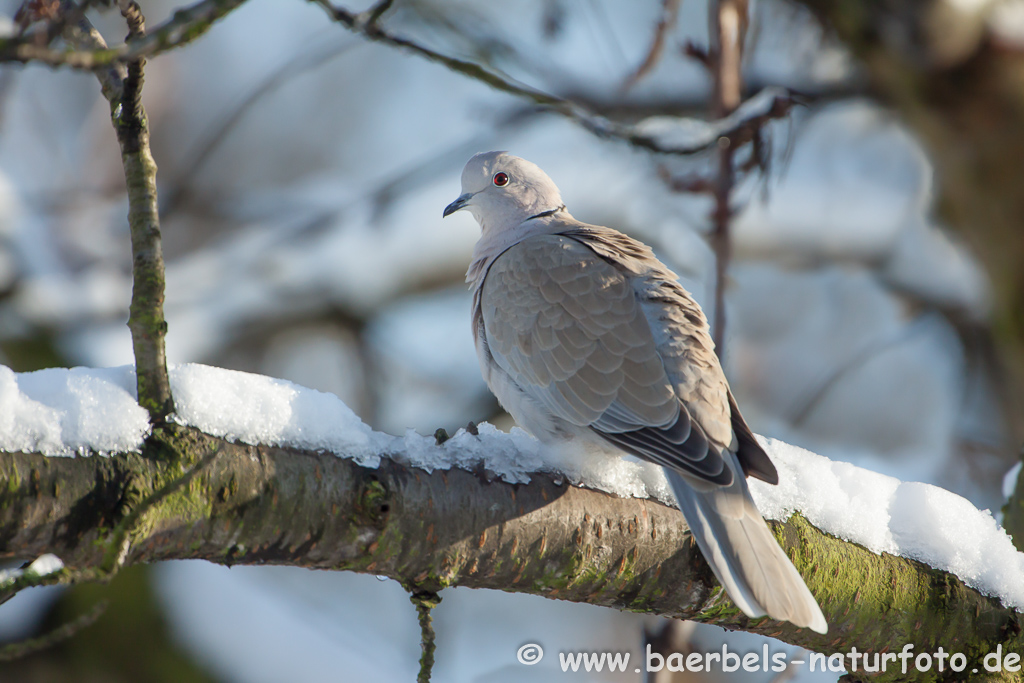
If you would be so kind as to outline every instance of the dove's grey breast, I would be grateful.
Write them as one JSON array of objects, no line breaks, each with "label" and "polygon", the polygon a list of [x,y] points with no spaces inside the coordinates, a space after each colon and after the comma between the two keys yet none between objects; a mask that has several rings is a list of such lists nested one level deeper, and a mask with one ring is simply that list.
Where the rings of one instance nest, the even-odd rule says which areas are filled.
[{"label": "dove's grey breast", "polygon": [[660,359],[650,329],[627,278],[578,241],[561,235],[539,235],[525,239],[504,252],[492,265],[485,280],[480,297],[482,336],[495,363],[514,376],[527,395],[570,425],[586,427],[615,419],[615,415],[656,425],[668,425],[678,415],[678,405]]}]

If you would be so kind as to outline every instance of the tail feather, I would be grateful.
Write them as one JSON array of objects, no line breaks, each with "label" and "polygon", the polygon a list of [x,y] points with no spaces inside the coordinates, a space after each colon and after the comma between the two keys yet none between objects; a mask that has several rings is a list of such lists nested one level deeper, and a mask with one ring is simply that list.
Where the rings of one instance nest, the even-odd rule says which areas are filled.
[{"label": "tail feather", "polygon": [[713,486],[700,481],[692,483],[677,472],[666,469],[666,473],[680,507],[703,554],[716,576],[736,605],[750,617],[768,616],[822,633],[827,632],[827,624],[819,606],[798,572],[783,551],[755,506],[735,455],[729,454],[732,458],[737,475],[730,487]]}]

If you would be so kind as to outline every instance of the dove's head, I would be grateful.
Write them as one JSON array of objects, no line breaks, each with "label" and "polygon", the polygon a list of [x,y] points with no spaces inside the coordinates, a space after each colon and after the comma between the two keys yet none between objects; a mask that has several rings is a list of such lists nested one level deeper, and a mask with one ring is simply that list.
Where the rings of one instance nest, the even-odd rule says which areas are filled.
[{"label": "dove's head", "polygon": [[535,164],[502,151],[479,153],[468,161],[462,173],[462,194],[444,209],[444,217],[464,208],[469,209],[484,231],[498,231],[516,227],[532,217],[548,212],[564,209],[558,188],[550,178]]}]

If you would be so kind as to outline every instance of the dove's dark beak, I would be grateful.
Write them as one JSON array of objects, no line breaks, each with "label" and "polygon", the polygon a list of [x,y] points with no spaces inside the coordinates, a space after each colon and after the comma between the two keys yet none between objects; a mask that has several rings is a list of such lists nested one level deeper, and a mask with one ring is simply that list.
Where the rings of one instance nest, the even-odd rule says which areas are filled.
[{"label": "dove's dark beak", "polygon": [[474,193],[464,193],[453,202],[446,207],[443,212],[443,217],[446,217],[464,208],[474,195]]}]

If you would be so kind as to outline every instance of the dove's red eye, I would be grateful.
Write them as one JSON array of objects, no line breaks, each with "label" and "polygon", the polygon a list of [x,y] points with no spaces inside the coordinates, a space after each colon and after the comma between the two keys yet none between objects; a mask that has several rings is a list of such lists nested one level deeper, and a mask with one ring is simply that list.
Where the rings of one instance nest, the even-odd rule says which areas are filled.
[{"label": "dove's red eye", "polygon": [[498,172],[493,176],[492,181],[495,186],[500,187],[507,185],[509,181],[509,177],[506,173],[502,172]]}]

